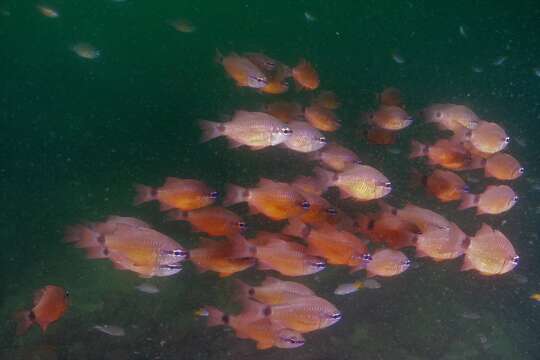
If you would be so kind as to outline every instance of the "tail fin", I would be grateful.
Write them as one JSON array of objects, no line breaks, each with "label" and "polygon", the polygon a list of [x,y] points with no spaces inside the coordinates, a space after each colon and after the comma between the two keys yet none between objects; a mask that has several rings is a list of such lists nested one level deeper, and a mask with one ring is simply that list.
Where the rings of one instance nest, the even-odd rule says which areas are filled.
[{"label": "tail fin", "polygon": [[133,204],[136,206],[140,205],[140,204],[154,200],[156,198],[154,192],[154,191],[151,187],[140,184],[136,184],[134,185],[135,189],[136,193],[137,193],[134,199]]},{"label": "tail fin", "polygon": [[[24,310],[22,311],[18,311],[15,315],[15,320],[18,322],[16,331],[16,335],[21,336],[19,335],[24,335],[34,323],[35,321],[33,318],[33,312],[28,310]],[[35,319],[35,314],[34,317]]]},{"label": "tail fin", "polygon": [[88,248],[93,247],[100,246],[100,234],[98,232],[94,231],[86,226],[82,225],[77,225],[68,227],[65,232],[64,240],[69,243],[73,243],[76,247],[81,248]]},{"label": "tail fin", "polygon": [[256,247],[248,242],[243,236],[239,235],[229,239],[231,246],[230,258],[237,258],[235,259],[254,257],[256,253]]},{"label": "tail fin", "polygon": [[86,248],[86,257],[89,259],[104,259],[109,257],[109,250],[105,247],[100,246],[98,247],[94,247]]},{"label": "tail fin", "polygon": [[223,206],[227,207],[238,203],[245,202],[247,199],[249,192],[247,189],[236,185],[228,184],[226,188],[226,195],[223,202]]},{"label": "tail fin", "polygon": [[168,211],[170,212],[166,213],[165,221],[186,221],[189,215],[189,212],[176,209],[177,210]]},{"label": "tail fin", "polygon": [[411,143],[411,153],[409,157],[411,159],[419,157],[422,157],[427,155],[428,148],[429,147],[415,140],[414,139]]},{"label": "tail fin", "polygon": [[220,310],[212,306],[205,306],[206,311],[207,309],[208,316],[208,320],[207,324],[209,327],[222,325],[226,325],[228,322],[228,316],[226,315]]},{"label": "tail fin", "polygon": [[282,231],[283,234],[297,237],[302,238],[306,237],[309,233],[309,226],[303,223],[301,220],[292,218],[294,219],[289,219],[289,223]]},{"label": "tail fin", "polygon": [[206,142],[223,135],[224,129],[224,125],[221,123],[208,121],[206,120],[200,120],[199,125],[203,133],[202,134],[201,142]]},{"label": "tail fin", "polygon": [[337,176],[336,174],[330,171],[325,170],[319,167],[318,167],[314,169],[314,171],[323,189],[326,190],[328,187],[333,186],[336,180]]},{"label": "tail fin", "polygon": [[242,281],[238,279],[234,279],[233,281],[235,286],[234,296],[233,297],[235,301],[240,302],[244,301],[244,299],[251,297],[255,292],[253,288],[253,287]]},{"label": "tail fin", "polygon": [[473,194],[463,194],[462,197],[462,202],[458,208],[460,210],[469,209],[467,208],[475,207],[478,205],[479,197],[479,195]]}]

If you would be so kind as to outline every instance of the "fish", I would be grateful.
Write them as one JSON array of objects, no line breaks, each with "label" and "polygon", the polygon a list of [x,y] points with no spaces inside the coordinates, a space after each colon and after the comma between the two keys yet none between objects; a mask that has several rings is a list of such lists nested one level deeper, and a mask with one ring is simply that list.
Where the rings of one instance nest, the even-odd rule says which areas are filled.
[{"label": "fish", "polygon": [[313,101],[313,104],[320,106],[329,110],[334,110],[338,109],[341,105],[341,103],[339,99],[335,93],[331,91],[321,91],[315,98]]},{"label": "fish", "polygon": [[190,21],[186,19],[177,19],[175,20],[169,21],[168,24],[176,30],[176,31],[184,33],[192,33],[196,31],[197,27]]},{"label": "fish", "polygon": [[223,205],[227,207],[242,202],[247,202],[250,208],[251,213],[261,213],[273,220],[282,220],[299,216],[310,208],[310,204],[295,188],[288,184],[267,179],[261,178],[256,188],[247,189],[236,185],[228,185]]},{"label": "fish", "polygon": [[220,310],[211,306],[205,306],[203,313],[208,315],[208,326],[216,326],[223,325],[230,326],[239,338],[250,339],[256,341],[258,350],[268,349],[273,347],[282,348],[296,348],[301,346],[306,342],[302,334],[272,321],[269,317],[254,318],[249,311],[245,314],[233,315],[225,314]]},{"label": "fish", "polygon": [[385,277],[397,276],[407,270],[410,266],[411,262],[401,251],[390,249],[381,249],[374,252],[370,261],[360,265],[357,269],[365,268],[368,277],[378,276]]},{"label": "fish", "polygon": [[135,184],[136,195],[133,202],[135,206],[152,201],[158,201],[160,204],[160,210],[165,211],[173,209],[178,209],[182,211],[189,211],[212,205],[219,195],[219,193],[209,187],[204,183],[198,180],[190,179],[182,179],[171,177],[167,177],[164,184],[158,188],[153,188],[145,185]]},{"label": "fish", "polygon": [[280,234],[276,234],[261,232],[257,236],[251,243],[256,247],[256,255],[259,270],[274,270],[286,276],[300,276],[314,274],[326,268],[326,261],[320,257],[309,255],[307,249],[304,245],[294,242]]},{"label": "fish", "polygon": [[468,237],[456,224],[452,222],[449,230],[447,230],[432,226],[418,235],[415,243],[416,247],[416,257],[429,257],[437,262],[441,261],[454,259],[462,255],[463,255],[469,244],[470,240]]},{"label": "fish", "polygon": [[285,123],[289,123],[303,118],[303,110],[301,105],[296,102],[278,101],[266,105],[264,111]]},{"label": "fish", "polygon": [[102,325],[96,325],[92,328],[94,329],[101,332],[111,336],[124,336],[126,335],[125,330],[121,327],[113,325],[109,325],[106,324]]},{"label": "fish", "polygon": [[383,145],[390,145],[395,143],[397,136],[397,132],[384,129],[380,128],[376,126],[373,126],[365,131],[365,136],[368,142],[372,144]]},{"label": "fish", "polygon": [[322,195],[321,185],[317,179],[313,177],[303,176],[299,176],[291,183],[291,187],[292,186],[303,193],[309,193],[315,195]]},{"label": "fish", "polygon": [[532,300],[536,301],[540,301],[540,293],[536,293],[532,294],[529,298]]},{"label": "fish", "polygon": [[135,286],[135,289],[139,290],[141,292],[149,294],[155,294],[160,292],[159,288],[153,284],[146,282]]},{"label": "fish", "polygon": [[488,185],[482,194],[465,194],[459,209],[462,210],[473,207],[477,207],[477,215],[484,214],[499,214],[510,210],[517,202],[519,198],[513,190],[512,188],[506,185]]},{"label": "fish", "polygon": [[52,7],[47,5],[36,5],[36,8],[43,16],[51,18],[58,18],[60,15],[58,11]]},{"label": "fish", "polygon": [[275,70],[279,63],[278,61],[262,53],[258,52],[249,52],[241,54],[254,64],[260,69],[266,72],[271,72]]},{"label": "fish", "polygon": [[226,136],[230,142],[230,147],[234,148],[244,145],[248,146],[253,150],[258,150],[270,146],[274,146],[283,143],[292,133],[291,128],[276,118],[266,113],[258,112],[236,111],[232,120],[224,123],[212,122],[204,120],[200,121],[199,124],[203,132],[202,143],[221,136]]},{"label": "fish", "polygon": [[322,131],[329,132],[333,132],[339,129],[341,125],[338,119],[334,113],[330,110],[318,105],[312,105],[304,108],[304,116],[307,121],[313,126],[318,129]]},{"label": "fish", "polygon": [[310,160],[319,161],[326,167],[332,170],[337,172],[341,172],[353,165],[361,163],[357,154],[353,151],[336,143],[329,143],[319,151],[315,153],[310,156]]},{"label": "fish", "polygon": [[391,182],[380,171],[370,166],[356,164],[339,173],[334,173],[317,167],[315,171],[324,189],[336,185],[339,189],[341,198],[352,198],[359,201],[367,201],[382,198],[391,192],[392,188]]},{"label": "fish", "polygon": [[347,295],[356,292],[361,289],[365,288],[370,289],[376,289],[381,287],[380,283],[373,279],[367,279],[363,281],[362,280],[358,280],[352,283],[345,283],[340,285],[335,289],[334,294],[339,295]]},{"label": "fish", "polygon": [[407,221],[400,217],[389,212],[381,212],[380,214],[374,215],[360,215],[355,222],[355,229],[361,233],[366,235],[375,243],[383,243],[390,248],[395,249],[399,249],[405,247],[414,246],[418,235],[420,231],[414,223]]},{"label": "fish", "polygon": [[499,125],[493,122],[481,121],[477,127],[470,131],[464,131],[455,135],[456,140],[467,141],[479,151],[488,154],[493,154],[504,150],[510,141],[510,137],[506,133],[504,129]]},{"label": "fish", "polygon": [[452,171],[436,169],[429,175],[420,175],[422,184],[424,185],[429,193],[436,197],[439,201],[444,202],[458,201],[462,199],[463,195],[469,192],[469,188],[460,176],[453,172]]},{"label": "fish", "polygon": [[289,149],[303,153],[308,153],[317,151],[324,147],[327,143],[326,137],[322,135],[320,131],[313,127],[309,123],[302,121],[294,121],[288,124],[293,133],[285,139],[284,145]]},{"label": "fish", "polygon": [[450,231],[451,223],[443,216],[431,210],[408,203],[401,209],[394,208],[380,200],[378,203],[383,212],[387,212],[397,216],[413,224],[418,228],[420,233],[430,230],[432,226],[445,231]]},{"label": "fish", "polygon": [[392,53],[392,58],[397,64],[401,64],[405,63],[405,60],[401,54],[397,51],[396,51]]},{"label": "fish", "polygon": [[412,117],[407,114],[403,109],[397,106],[381,106],[378,110],[368,115],[368,121],[372,124],[380,128],[387,130],[394,131],[398,131],[403,129],[411,125],[413,121]]},{"label": "fish", "polygon": [[432,165],[437,165],[450,170],[469,170],[474,163],[473,158],[470,152],[465,149],[460,143],[446,139],[439,139],[434,145],[426,145],[414,140],[411,143],[411,152],[409,158],[412,159],[420,157],[428,157],[428,162]]},{"label": "fish", "polygon": [[399,89],[392,87],[387,87],[379,94],[377,94],[377,100],[381,106],[390,106],[404,108],[404,103],[401,92]]},{"label": "fish", "polygon": [[261,69],[254,64],[247,58],[243,56],[240,56],[233,52],[226,56],[224,56],[218,51],[216,51],[216,62],[223,66],[226,72],[235,82],[238,87],[248,87],[258,89],[265,87],[268,83],[267,77]]},{"label": "fish", "polygon": [[310,192],[303,191],[300,187],[296,187],[293,182],[292,186],[295,186],[296,188],[306,199],[310,204],[310,208],[297,218],[299,220],[304,224],[308,224],[312,226],[321,226],[332,223],[334,219],[338,214],[338,210],[324,198],[317,194]]},{"label": "fish", "polygon": [[91,44],[83,42],[81,42],[71,46],[71,50],[76,53],[79,57],[90,60],[94,60],[101,56],[101,51],[95,47]]},{"label": "fish", "polygon": [[484,173],[485,177],[491,177],[495,178],[499,180],[514,180],[520,177],[525,171],[524,167],[522,167],[518,161],[512,156],[508,154],[504,153],[497,153],[483,161],[484,167]]},{"label": "fish", "polygon": [[289,88],[289,83],[285,80],[290,76],[291,72],[290,68],[282,64],[277,64],[275,69],[273,70],[271,74],[267,74],[267,84],[263,87],[258,90],[262,93],[271,94],[281,94],[287,92]]},{"label": "fish", "polygon": [[441,104],[434,104],[426,108],[422,112],[423,116],[426,122],[430,123],[434,123],[442,130],[448,130],[455,132],[464,128],[473,130],[478,127],[480,120],[478,116],[469,108],[463,105],[445,103]]},{"label": "fish", "polygon": [[465,253],[464,262],[461,271],[475,270],[483,275],[490,276],[504,274],[513,270],[519,264],[519,257],[516,253],[512,244],[504,234],[497,230],[495,230],[486,224],[482,224],[475,236],[470,239],[470,244]]},{"label": "fish", "polygon": [[217,206],[212,206],[189,211],[173,210],[168,213],[168,220],[175,220],[188,221],[193,227],[195,231],[206,233],[211,236],[223,236],[228,237],[235,236],[245,231],[247,227],[246,222],[242,220],[242,218],[233,212],[225,208]]},{"label": "fish", "polygon": [[533,68],[533,72],[536,76],[540,77],[540,67],[536,67],[538,68]]},{"label": "fish", "polygon": [[320,84],[320,81],[318,73],[312,65],[304,59],[300,59],[299,63],[292,70],[292,75],[295,82],[300,89],[310,90],[314,90],[318,88]]},{"label": "fish", "polygon": [[289,281],[284,281],[271,276],[267,276],[261,285],[253,287],[239,280],[234,280],[237,287],[237,297],[242,298],[252,298],[262,303],[269,305],[286,304],[291,300],[296,298],[316,296],[316,295],[312,290],[301,283]]},{"label": "fish", "polygon": [[196,266],[199,271],[203,272],[211,270],[218,273],[220,277],[226,277],[255,265],[256,259],[254,258],[256,250],[241,236],[223,241],[213,240],[205,238],[201,238],[199,247],[190,250],[190,259]]},{"label": "fish", "polygon": [[48,285],[34,292],[33,303],[33,308],[29,310],[16,311],[15,318],[18,322],[16,332],[18,336],[23,335],[31,328],[33,324],[37,324],[44,333],[51,324],[59,320],[65,313],[69,306],[69,292],[63,288],[55,285]]}]

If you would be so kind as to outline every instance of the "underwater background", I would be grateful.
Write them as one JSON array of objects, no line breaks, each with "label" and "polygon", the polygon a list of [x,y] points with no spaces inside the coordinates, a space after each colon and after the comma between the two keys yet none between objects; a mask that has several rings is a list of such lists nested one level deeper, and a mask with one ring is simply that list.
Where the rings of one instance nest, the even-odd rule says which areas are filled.
[{"label": "underwater background", "polygon": [[[0,181],[1,187],[0,250],[0,359],[327,359],[540,359],[540,304],[529,299],[530,294],[540,291],[538,227],[540,188],[540,74],[540,6],[537,1],[163,1],[136,0],[49,1],[61,14],[56,20],[39,15],[34,1],[7,0],[0,3],[0,63]],[[411,139],[433,139],[433,133],[418,120],[402,134],[392,149],[367,144],[361,136],[359,114],[375,107],[375,94],[387,86],[397,86],[405,95],[407,108],[417,112],[434,101],[469,105],[480,116],[501,123],[512,139],[509,150],[526,167],[526,174],[513,185],[521,200],[507,214],[486,218],[486,222],[503,231],[513,243],[522,260],[514,272],[498,277],[483,277],[474,272],[459,272],[461,260],[439,263],[417,259],[412,269],[397,277],[381,280],[382,289],[340,297],[333,295],[334,287],[352,278],[344,268],[330,267],[319,274],[294,279],[311,287],[342,310],[343,319],[332,327],[306,335],[307,344],[298,349],[257,351],[252,341],[238,339],[225,328],[209,328],[192,313],[204,303],[235,309],[230,299],[232,279],[220,279],[213,273],[198,274],[189,263],[177,276],[150,279],[161,291],[151,296],[133,289],[143,281],[133,273],[114,270],[108,261],[86,261],[83,252],[62,242],[65,226],[79,222],[100,220],[111,214],[140,217],[188,247],[196,245],[196,237],[184,223],[165,223],[156,204],[133,208],[133,183],[160,185],[166,176],[200,179],[222,191],[226,183],[254,184],[260,176],[289,182],[297,174],[309,174],[311,168],[300,156],[276,148],[253,152],[246,149],[229,150],[224,140],[201,144],[197,119],[219,119],[241,109],[255,110],[274,97],[237,88],[214,59],[217,48],[222,52],[261,51],[292,66],[303,56],[318,68],[323,89],[334,90],[344,104],[338,112],[344,127],[332,138],[355,150],[365,162],[379,166],[396,187],[386,201],[401,205],[408,201],[425,205],[456,221],[469,235],[478,229],[480,221],[407,187],[412,163],[406,160]],[[71,292],[71,309],[43,335],[35,328],[23,337],[15,337],[14,311],[30,306],[33,291],[47,284],[61,285]],[[76,56],[69,48],[81,40],[99,47],[100,57],[91,61]],[[126,331],[125,337],[110,337],[91,329],[95,324],[121,325]],[[194,33],[176,32],[166,21],[181,17],[188,19],[197,27]],[[253,283],[262,279],[263,274],[252,268],[239,276]],[[307,94],[291,91],[277,98],[307,98]],[[398,63],[391,57],[398,52],[405,62]],[[483,186],[471,184],[475,193]],[[305,11],[316,19],[308,21]]]}]

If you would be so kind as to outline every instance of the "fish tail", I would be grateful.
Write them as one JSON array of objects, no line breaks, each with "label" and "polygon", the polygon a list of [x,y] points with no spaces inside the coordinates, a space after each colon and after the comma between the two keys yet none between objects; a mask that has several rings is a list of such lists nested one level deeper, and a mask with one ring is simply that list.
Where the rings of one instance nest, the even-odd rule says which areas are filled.
[{"label": "fish tail", "polygon": [[319,167],[318,167],[314,169],[314,171],[323,189],[325,190],[329,187],[333,185],[336,179],[336,174],[330,171],[325,170]]},{"label": "fish tail", "polygon": [[108,258],[109,256],[109,250],[105,247],[100,246],[98,247],[90,247],[85,249],[86,251],[86,257],[89,259],[101,259]]},{"label": "fish tail", "polygon": [[222,124],[217,122],[213,122],[205,120],[200,120],[199,123],[200,129],[201,127],[202,133],[201,142],[206,142],[223,135],[223,133],[224,129]]},{"label": "fish tail", "polygon": [[415,140],[414,139],[411,143],[411,152],[409,158],[411,159],[419,157],[427,156],[428,146],[419,142]]},{"label": "fish tail", "polygon": [[215,307],[211,306],[204,306],[207,311],[208,315],[208,319],[207,324],[209,327],[223,325],[227,325],[229,316],[223,313],[222,311]]},{"label": "fish tail", "polygon": [[227,207],[238,203],[245,202],[247,198],[248,194],[248,190],[242,187],[236,185],[230,184],[228,184],[226,188],[226,195],[223,201],[223,206]]},{"label": "fish tail", "polygon": [[237,235],[237,236],[230,238],[231,248],[230,258],[236,259],[254,257],[256,252],[256,247],[252,244],[248,243],[248,242],[242,235]]},{"label": "fish tail", "polygon": [[176,209],[166,213],[165,220],[166,221],[186,221],[189,215],[189,212]]},{"label": "fish tail", "polygon": [[18,311],[15,315],[15,319],[17,322],[16,335],[20,336],[25,334],[32,325],[34,324],[35,320],[35,316],[33,312],[28,310],[24,310],[22,311]]},{"label": "fish tail", "polygon": [[134,185],[135,189],[136,193],[137,193],[133,201],[133,205],[136,206],[140,205],[140,204],[154,200],[156,198],[154,190],[151,187],[140,184],[136,184]]},{"label": "fish tail", "polygon": [[466,193],[462,195],[462,201],[458,208],[460,210],[469,209],[467,208],[475,207],[478,205],[479,195],[473,194],[466,194]]},{"label": "fish tail", "polygon": [[306,237],[309,233],[309,226],[303,223],[301,220],[297,219],[289,219],[289,223],[282,231],[283,234],[297,237],[302,238]]},{"label": "fish tail", "polygon": [[69,243],[73,243],[75,247],[82,248],[89,248],[98,246],[102,246],[103,239],[99,233],[93,230],[86,226],[82,225],[77,225],[68,227],[65,232],[64,240]]}]

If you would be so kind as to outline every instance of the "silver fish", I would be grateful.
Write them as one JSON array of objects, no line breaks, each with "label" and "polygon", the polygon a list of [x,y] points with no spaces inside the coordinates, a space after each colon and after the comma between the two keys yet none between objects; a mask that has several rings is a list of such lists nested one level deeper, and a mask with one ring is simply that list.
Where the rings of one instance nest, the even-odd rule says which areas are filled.
[{"label": "silver fish", "polygon": [[113,325],[109,325],[103,324],[105,325],[96,325],[92,328],[99,331],[112,336],[125,336],[125,330],[122,328],[118,326]]}]

